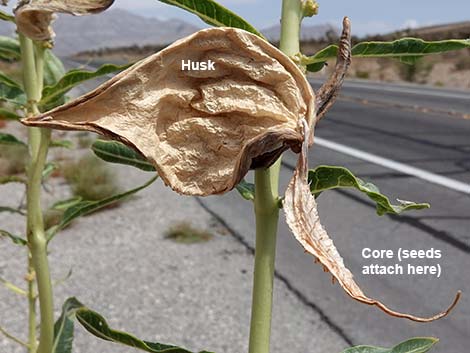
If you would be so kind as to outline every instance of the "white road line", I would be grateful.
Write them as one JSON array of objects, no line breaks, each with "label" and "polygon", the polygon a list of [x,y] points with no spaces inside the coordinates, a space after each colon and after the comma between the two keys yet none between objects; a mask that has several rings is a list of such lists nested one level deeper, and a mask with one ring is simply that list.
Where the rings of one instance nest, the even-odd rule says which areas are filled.
[{"label": "white road line", "polygon": [[389,159],[382,157],[357,149],[315,136],[315,144],[368,162],[393,170],[422,179],[435,184],[440,185],[453,190],[467,194],[470,194],[470,184],[446,177],[418,168]]},{"label": "white road line", "polygon": [[[391,85],[381,84],[361,83],[348,81],[343,83],[343,87],[348,88],[354,88],[368,90],[378,90],[388,92],[409,94],[448,98],[468,100],[470,101],[470,93],[464,92],[452,92],[440,90],[429,88],[420,88],[408,87],[404,85],[399,85],[393,86]],[[312,82],[321,83],[321,80],[309,80]]]}]

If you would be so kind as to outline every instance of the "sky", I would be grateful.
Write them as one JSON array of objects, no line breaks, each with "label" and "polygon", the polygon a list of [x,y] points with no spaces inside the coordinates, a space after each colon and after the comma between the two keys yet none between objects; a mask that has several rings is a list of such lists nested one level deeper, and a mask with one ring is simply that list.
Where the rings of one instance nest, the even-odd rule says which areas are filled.
[{"label": "sky", "polygon": [[[392,0],[317,0],[320,6],[319,15],[304,20],[304,24],[308,25],[330,23],[340,28],[343,16],[349,16],[352,22],[352,33],[359,36],[367,34],[379,34],[401,29],[470,20],[470,0]],[[257,28],[262,29],[269,27],[279,22],[280,14],[281,0],[218,0],[218,2],[243,17]],[[164,19],[177,18],[202,27],[206,26],[199,18],[180,9],[160,2],[156,0],[116,0],[111,8],[121,8],[142,16]],[[10,1],[10,9],[17,1]]]},{"label": "sky", "polygon": [[[352,22],[353,33],[357,35],[384,33],[398,29],[470,20],[470,0],[410,0],[406,1],[400,0],[391,1],[379,0],[317,0],[320,6],[319,15],[305,20],[305,24],[330,23],[340,26],[342,17],[346,15],[350,17]],[[219,0],[220,3],[243,17],[256,27],[261,29],[276,24],[280,17],[280,0]],[[159,18],[163,19],[176,18],[201,26],[205,26],[197,17],[186,13],[182,10],[155,0],[115,0],[113,7],[122,8],[143,16]]]}]

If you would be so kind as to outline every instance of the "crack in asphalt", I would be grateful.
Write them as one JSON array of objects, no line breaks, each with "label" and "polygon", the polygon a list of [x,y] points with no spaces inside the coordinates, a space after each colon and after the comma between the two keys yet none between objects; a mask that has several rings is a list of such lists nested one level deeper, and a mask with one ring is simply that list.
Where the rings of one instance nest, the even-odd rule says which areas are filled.
[{"label": "crack in asphalt", "polygon": [[[282,275],[279,271],[275,270],[274,275],[276,279],[283,283],[290,292],[304,305],[308,307],[317,313],[325,324],[329,326],[331,330],[335,332],[338,336],[342,338],[344,342],[350,346],[354,346],[354,342],[352,338],[337,324],[318,306],[312,302],[299,290],[292,284],[286,276]],[[230,226],[225,220],[202,201],[200,197],[195,197],[198,204],[218,222],[241,244],[252,254],[254,254],[255,250],[243,237],[243,236]]]}]

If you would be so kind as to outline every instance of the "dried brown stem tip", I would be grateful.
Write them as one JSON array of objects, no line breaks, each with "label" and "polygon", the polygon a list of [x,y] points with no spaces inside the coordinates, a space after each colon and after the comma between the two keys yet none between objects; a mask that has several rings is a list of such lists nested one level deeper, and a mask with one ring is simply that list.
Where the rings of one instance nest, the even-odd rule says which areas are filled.
[{"label": "dried brown stem tip", "polygon": [[[305,118],[312,125],[314,121],[314,95],[310,85],[299,68],[283,53],[256,35],[234,28],[212,28],[200,31],[177,42],[119,74],[93,91],[63,106],[36,117],[24,119],[23,123],[27,125],[61,129],[93,131],[120,141],[135,148],[154,164],[161,178],[177,192],[190,195],[206,195],[223,193],[232,189],[240,181],[250,168],[268,166],[274,162],[282,152],[289,148],[299,151],[303,140],[298,121]],[[213,66],[214,70],[191,70],[182,64],[195,63],[206,63],[206,67]]]},{"label": "dried brown stem tip", "polygon": [[115,0],[23,0],[15,10],[16,21],[19,32],[35,40],[44,41],[52,39],[55,36],[50,24],[55,20],[55,13],[65,13],[77,16],[86,15],[102,12],[112,5]]},{"label": "dried brown stem tip", "polygon": [[343,28],[338,50],[337,60],[334,72],[327,82],[325,82],[316,94],[316,106],[317,122],[321,119],[335,102],[340,90],[346,74],[351,62],[351,26],[350,21],[346,16],[343,20]]},{"label": "dried brown stem tip", "polygon": [[[308,169],[307,150],[307,138],[306,138],[293,176],[287,188],[283,204],[286,217],[286,222],[296,238],[306,251],[315,257],[315,262],[319,260],[323,267],[324,271],[330,272],[333,277],[336,278],[341,286],[349,296],[358,301],[366,304],[376,306],[388,314],[393,316],[419,322],[430,322],[441,318],[447,315],[455,306],[460,298],[461,294],[459,291],[450,307],[444,311],[438,314],[428,318],[422,318],[407,314],[400,313],[390,309],[378,300],[372,299],[366,296],[354,280],[353,276],[349,269],[345,266],[342,258],[325,229],[320,222],[315,199],[311,193],[307,178]],[[308,124],[304,123],[304,136],[310,136]]]}]

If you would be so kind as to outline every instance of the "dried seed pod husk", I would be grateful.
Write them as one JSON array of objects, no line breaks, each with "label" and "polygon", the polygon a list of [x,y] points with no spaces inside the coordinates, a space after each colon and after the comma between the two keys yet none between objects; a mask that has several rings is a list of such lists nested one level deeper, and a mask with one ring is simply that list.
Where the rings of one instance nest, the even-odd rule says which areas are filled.
[{"label": "dried seed pod husk", "polygon": [[51,24],[56,17],[56,13],[65,13],[77,16],[93,14],[101,12],[105,10],[113,4],[114,0],[26,0],[22,0],[15,10],[15,14],[18,31],[34,40],[43,41],[50,40],[54,37],[54,33],[52,29]]},{"label": "dried seed pod husk", "polygon": [[316,262],[321,262],[325,272],[330,272],[334,279],[336,279],[348,295],[359,302],[378,307],[388,314],[395,317],[404,318],[418,322],[430,322],[441,318],[447,315],[455,306],[459,300],[461,294],[459,290],[452,304],[444,311],[431,317],[423,318],[408,314],[400,313],[390,309],[381,302],[377,300],[367,297],[355,281],[351,272],[345,265],[343,260],[333,242],[320,222],[315,197],[311,194],[307,177],[308,169],[307,154],[309,134],[308,124],[304,123],[303,129],[306,137],[298,161],[294,174],[287,187],[283,204],[287,223],[295,237],[306,251],[314,257]]},{"label": "dried seed pod husk", "polygon": [[[92,131],[119,140],[141,152],[147,159],[153,163],[164,182],[180,193],[190,195],[206,195],[223,193],[230,190],[240,181],[250,168],[270,166],[285,149],[291,148],[298,152],[302,143],[302,137],[298,123],[300,119],[305,119],[312,125],[314,121],[314,95],[310,85],[300,69],[284,54],[264,40],[243,30],[232,28],[213,28],[200,31],[175,43],[158,53],[151,56],[119,74],[93,91],[63,106],[36,117],[23,120],[26,125],[63,129]],[[182,60],[196,62],[213,62],[215,70],[186,71],[181,70]]]}]

